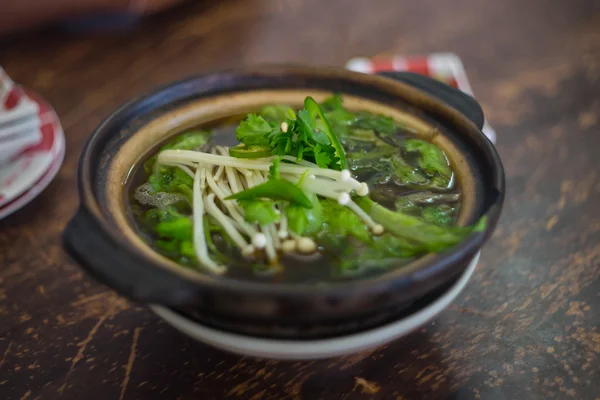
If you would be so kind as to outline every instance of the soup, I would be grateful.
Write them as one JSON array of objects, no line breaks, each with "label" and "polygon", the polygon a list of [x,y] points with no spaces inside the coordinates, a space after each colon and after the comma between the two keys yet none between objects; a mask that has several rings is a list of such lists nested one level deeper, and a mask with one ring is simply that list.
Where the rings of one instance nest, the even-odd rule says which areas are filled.
[{"label": "soup", "polygon": [[146,161],[132,181],[128,196],[132,217],[140,234],[156,251],[186,267],[242,279],[300,282],[315,282],[363,277],[401,266],[429,253],[442,251],[458,243],[468,234],[485,226],[484,219],[472,227],[459,227],[454,224],[460,207],[461,193],[450,164],[442,149],[418,137],[390,117],[363,112],[350,112],[344,108],[342,98],[336,95],[319,103],[307,96],[302,110],[296,110],[284,105],[267,106],[255,113],[222,121],[211,129],[190,130],[171,139]]}]

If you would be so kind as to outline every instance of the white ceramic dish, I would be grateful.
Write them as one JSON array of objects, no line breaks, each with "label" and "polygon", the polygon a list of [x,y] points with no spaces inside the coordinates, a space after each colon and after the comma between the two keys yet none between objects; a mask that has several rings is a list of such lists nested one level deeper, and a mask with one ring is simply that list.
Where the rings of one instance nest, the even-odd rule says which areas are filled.
[{"label": "white ceramic dish", "polygon": [[303,360],[328,358],[350,354],[379,346],[406,335],[422,326],[443,311],[460,294],[467,284],[475,269],[479,256],[478,252],[477,254],[456,282],[442,295],[418,311],[400,320],[367,331],[335,338],[312,340],[289,340],[267,339],[236,334],[222,331],[198,324],[167,308],[159,305],[151,305],[150,308],[160,317],[175,328],[198,341],[226,351],[242,355],[263,358],[285,360]]},{"label": "white ceramic dish", "polygon": [[58,172],[63,161],[65,153],[65,138],[59,119],[52,108],[38,96],[32,93],[27,93],[36,104],[40,111],[35,125],[41,139],[35,144],[20,151],[18,155],[7,163],[0,165],[0,220],[31,202],[43,189],[47,187]]}]

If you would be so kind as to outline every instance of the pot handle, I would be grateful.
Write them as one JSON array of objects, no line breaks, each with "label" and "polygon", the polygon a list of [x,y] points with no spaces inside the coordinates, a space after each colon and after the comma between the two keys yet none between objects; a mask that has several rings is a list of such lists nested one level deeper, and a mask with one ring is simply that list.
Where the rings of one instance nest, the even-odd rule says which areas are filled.
[{"label": "pot handle", "polygon": [[432,78],[422,75],[410,72],[405,72],[385,71],[376,74],[382,76],[399,81],[422,91],[444,102],[464,115],[470,120],[481,130],[484,124],[484,116],[482,108],[474,98],[466,94],[460,90],[452,87]]},{"label": "pot handle", "polygon": [[95,279],[134,301],[159,302],[175,305],[185,303],[191,294],[189,284],[184,280],[150,264],[140,256],[124,248],[107,234],[103,230],[97,221],[85,207],[80,207],[66,227],[63,234],[63,246],[67,254]]}]

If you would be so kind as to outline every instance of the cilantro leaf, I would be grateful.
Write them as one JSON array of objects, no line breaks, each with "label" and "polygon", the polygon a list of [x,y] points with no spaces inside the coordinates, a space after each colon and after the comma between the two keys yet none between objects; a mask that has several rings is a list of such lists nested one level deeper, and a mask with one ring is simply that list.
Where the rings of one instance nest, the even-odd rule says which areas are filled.
[{"label": "cilantro leaf", "polygon": [[269,144],[269,140],[267,136],[273,131],[273,126],[262,117],[255,114],[249,114],[247,118],[239,124],[236,130],[236,136],[238,140],[246,145]]},{"label": "cilantro leaf", "polygon": [[332,163],[333,159],[333,157],[329,154],[328,154],[326,150],[318,144],[313,147],[313,149],[315,161],[318,166],[322,168],[328,168],[328,166]]}]

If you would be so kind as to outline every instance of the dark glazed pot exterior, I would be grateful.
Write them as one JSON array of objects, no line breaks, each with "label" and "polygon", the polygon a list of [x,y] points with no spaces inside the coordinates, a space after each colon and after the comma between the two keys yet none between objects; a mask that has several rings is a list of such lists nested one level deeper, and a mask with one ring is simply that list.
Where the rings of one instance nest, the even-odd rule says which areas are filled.
[{"label": "dark glazed pot exterior", "polygon": [[[449,285],[476,254],[492,232],[499,217],[504,195],[504,176],[502,166],[494,147],[480,131],[483,124],[483,113],[475,100],[459,91],[426,77],[407,73],[390,73],[380,78],[336,69],[272,66],[204,75],[175,83],[124,105],[103,122],[90,137],[82,153],[78,173],[81,206],[64,231],[64,246],[68,252],[89,274],[134,301],[163,304],[207,325],[244,334],[288,338],[308,338],[334,336],[358,331],[400,318],[411,305]],[[477,187],[469,224],[485,214],[488,224],[484,232],[474,234],[452,249],[371,279],[349,282],[335,282],[323,285],[275,284],[237,281],[195,272],[151,258],[132,245],[131,240],[113,220],[106,199],[114,194],[117,177],[109,176],[110,166],[116,153],[141,127],[169,110],[193,101],[219,95],[245,93],[264,89],[275,90],[316,90],[341,93],[400,108],[434,122],[444,129],[471,165]]]}]

